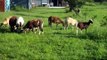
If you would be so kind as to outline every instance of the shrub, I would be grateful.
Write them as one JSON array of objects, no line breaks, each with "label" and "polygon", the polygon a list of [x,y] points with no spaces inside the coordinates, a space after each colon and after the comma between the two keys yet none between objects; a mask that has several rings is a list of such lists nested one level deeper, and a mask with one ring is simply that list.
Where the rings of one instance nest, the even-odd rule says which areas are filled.
[{"label": "shrub", "polygon": [[102,21],[101,22],[101,26],[107,26],[107,16],[104,16]]},{"label": "shrub", "polygon": [[18,11],[26,11],[27,9],[21,6],[15,6],[11,9],[13,10]]}]

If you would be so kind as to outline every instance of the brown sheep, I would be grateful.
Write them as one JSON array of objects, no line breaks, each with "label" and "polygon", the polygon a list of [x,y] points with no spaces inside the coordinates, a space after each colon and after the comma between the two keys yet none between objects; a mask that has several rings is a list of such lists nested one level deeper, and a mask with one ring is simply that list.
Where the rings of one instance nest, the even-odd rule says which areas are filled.
[{"label": "brown sheep", "polygon": [[35,20],[28,21],[26,25],[25,25],[23,29],[24,29],[24,33],[25,32],[28,30],[32,30],[33,33],[36,27],[37,30],[38,28],[39,30],[39,35],[41,31],[42,33],[43,31],[43,21],[40,19],[33,19]]},{"label": "brown sheep", "polygon": [[64,26],[64,22],[58,17],[54,16],[50,16],[48,19],[48,24],[51,28],[52,27],[52,23],[55,23],[57,28],[58,24],[62,24],[63,28]]},{"label": "brown sheep", "polygon": [[15,32],[16,28],[17,17],[16,16],[12,16],[9,21],[10,28],[11,32]]}]

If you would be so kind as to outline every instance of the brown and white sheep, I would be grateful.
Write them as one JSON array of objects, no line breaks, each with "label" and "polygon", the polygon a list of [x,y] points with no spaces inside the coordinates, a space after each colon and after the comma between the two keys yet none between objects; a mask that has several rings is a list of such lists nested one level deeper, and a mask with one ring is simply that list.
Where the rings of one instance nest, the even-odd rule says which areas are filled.
[{"label": "brown and white sheep", "polygon": [[32,32],[35,32],[35,29],[38,29],[39,31],[39,35],[42,31],[43,34],[43,21],[40,19],[33,19],[35,20],[28,21],[26,25],[23,27],[24,31],[25,32],[29,30],[32,30]]},{"label": "brown and white sheep", "polygon": [[48,19],[48,24],[51,28],[52,27],[52,23],[55,23],[57,28],[58,24],[62,24],[63,28],[64,26],[64,22],[58,17],[54,16],[50,16]]}]

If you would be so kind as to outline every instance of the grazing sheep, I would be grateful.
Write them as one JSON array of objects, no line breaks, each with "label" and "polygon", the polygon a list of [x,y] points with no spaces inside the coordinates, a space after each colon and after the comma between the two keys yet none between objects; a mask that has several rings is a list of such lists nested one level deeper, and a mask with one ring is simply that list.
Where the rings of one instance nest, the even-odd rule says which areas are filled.
[{"label": "grazing sheep", "polygon": [[91,18],[88,22],[78,22],[78,26],[77,27],[82,30],[85,29],[87,29],[89,27],[90,23],[94,23],[93,22]]},{"label": "grazing sheep", "polygon": [[58,17],[54,16],[50,16],[48,19],[48,24],[51,28],[52,27],[52,23],[55,23],[57,28],[58,24],[62,24],[62,26],[64,26],[64,22]]},{"label": "grazing sheep", "polygon": [[17,29],[23,30],[22,29],[23,24],[24,26],[24,21],[23,17],[19,17],[16,22],[16,25]]},{"label": "grazing sheep", "polygon": [[9,21],[10,28],[11,32],[15,32],[16,30],[16,25],[17,17],[16,16],[12,16]]},{"label": "grazing sheep", "polygon": [[[91,19],[87,22],[78,22],[78,23],[77,27],[82,30],[85,29],[87,33],[87,29],[92,22],[93,24],[93,20]],[[77,33],[78,33],[78,32],[77,31]]]},{"label": "grazing sheep", "polygon": [[12,16],[8,16],[10,17],[5,18],[3,22],[2,22],[0,26],[6,25],[9,26],[9,21]]},{"label": "grazing sheep", "polygon": [[9,21],[10,28],[11,32],[13,32],[17,31],[18,32],[19,27],[20,29],[21,30],[24,23],[24,21],[23,17],[19,17],[17,18],[16,16],[12,16]]},{"label": "grazing sheep", "polygon": [[35,29],[39,29],[39,35],[42,31],[43,33],[43,21],[40,19],[35,19],[37,20],[33,19],[35,20],[28,21],[26,25],[23,27],[25,33],[27,30],[32,30],[33,33],[35,30]]},{"label": "grazing sheep", "polygon": [[77,26],[78,22],[77,20],[70,17],[67,17],[65,20],[65,28],[67,29],[69,25],[76,26]]}]

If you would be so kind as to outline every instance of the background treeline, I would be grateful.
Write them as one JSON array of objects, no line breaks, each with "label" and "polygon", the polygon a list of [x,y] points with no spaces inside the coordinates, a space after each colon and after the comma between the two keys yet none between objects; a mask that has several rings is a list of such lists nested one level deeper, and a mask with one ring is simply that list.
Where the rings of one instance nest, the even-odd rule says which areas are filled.
[{"label": "background treeline", "polygon": [[87,3],[85,2],[96,3],[97,2],[101,4],[101,3],[106,2],[107,2],[107,0],[64,0],[68,2],[69,7],[69,11],[75,10],[75,8],[80,8],[85,4]]}]

